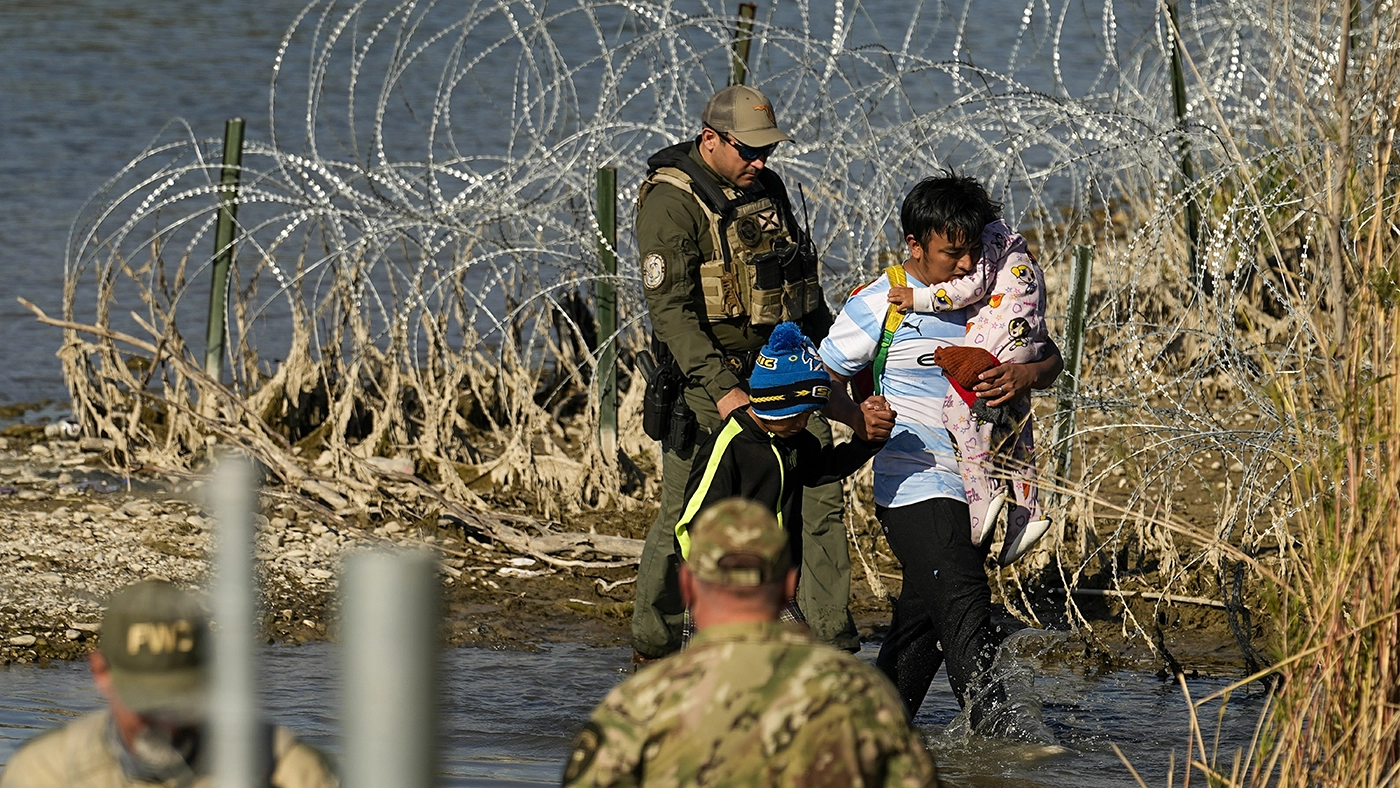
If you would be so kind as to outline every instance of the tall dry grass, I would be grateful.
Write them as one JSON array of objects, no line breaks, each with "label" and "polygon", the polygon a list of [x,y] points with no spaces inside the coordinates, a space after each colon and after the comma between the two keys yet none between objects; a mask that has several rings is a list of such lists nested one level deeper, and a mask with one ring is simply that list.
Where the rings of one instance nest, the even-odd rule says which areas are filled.
[{"label": "tall dry grass", "polygon": [[1296,117],[1295,136],[1316,139],[1325,149],[1325,169],[1299,168],[1296,175],[1308,209],[1317,215],[1331,279],[1331,326],[1319,319],[1319,333],[1332,339],[1336,362],[1318,371],[1321,387],[1278,387],[1274,398],[1294,426],[1303,470],[1292,479],[1296,499],[1316,501],[1301,513],[1292,549],[1296,572],[1278,592],[1277,611],[1281,621],[1277,672],[1283,680],[1276,712],[1254,775],[1267,775],[1276,763],[1278,785],[1380,786],[1400,784],[1400,500],[1400,245],[1400,181],[1393,143],[1400,116],[1400,15],[1390,3],[1366,4],[1350,0],[1338,9],[1342,47],[1336,70],[1332,106]]},{"label": "tall dry grass", "polygon": [[[1338,2],[1269,4],[1262,12],[1273,21],[1263,27],[1279,55],[1269,64],[1277,76],[1276,124],[1265,136],[1248,139],[1219,118],[1230,191],[1265,215],[1258,253],[1287,260],[1287,236],[1302,239],[1304,269],[1280,272],[1278,284],[1301,311],[1317,360],[1294,369],[1267,369],[1265,393],[1279,416],[1283,434],[1275,446],[1290,473],[1284,493],[1299,505],[1289,521],[1282,559],[1266,588],[1274,664],[1230,689],[1270,675],[1279,679],[1250,753],[1217,753],[1197,721],[1187,778],[1196,770],[1215,786],[1391,786],[1400,784],[1400,173],[1395,154],[1395,133],[1400,120],[1400,14],[1392,3]],[[1267,188],[1286,191],[1291,210],[1270,212],[1263,207],[1278,200],[1260,196]],[[1226,691],[1192,702],[1197,711],[1227,695]]]}]

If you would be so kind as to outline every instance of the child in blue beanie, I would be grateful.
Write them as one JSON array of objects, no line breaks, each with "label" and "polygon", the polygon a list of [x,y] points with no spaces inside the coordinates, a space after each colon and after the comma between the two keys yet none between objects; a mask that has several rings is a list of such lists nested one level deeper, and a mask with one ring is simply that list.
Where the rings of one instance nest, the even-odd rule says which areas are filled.
[{"label": "child in blue beanie", "polygon": [[[801,566],[802,536],[802,487],[828,484],[852,474],[881,449],[883,442],[869,442],[854,438],[842,444],[825,447],[805,428],[812,412],[826,406],[833,384],[816,350],[793,322],[777,325],[757,357],[749,382],[750,405],[734,410],[696,452],[676,533],[681,558],[686,559],[690,546],[689,525],[708,506],[730,497],[749,499],[770,507],[788,534],[794,565]],[[803,621],[794,601],[790,601],[783,620]],[[881,398],[868,398],[864,407],[882,408]]]}]

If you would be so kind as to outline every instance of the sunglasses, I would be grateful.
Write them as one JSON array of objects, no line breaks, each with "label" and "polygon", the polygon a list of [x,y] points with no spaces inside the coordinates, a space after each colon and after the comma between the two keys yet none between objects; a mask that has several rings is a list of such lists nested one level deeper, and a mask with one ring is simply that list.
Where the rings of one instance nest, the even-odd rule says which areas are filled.
[{"label": "sunglasses", "polygon": [[715,130],[719,137],[735,149],[736,153],[745,161],[750,162],[760,159],[766,159],[772,154],[778,143],[756,148],[748,146],[740,142],[728,134]]}]

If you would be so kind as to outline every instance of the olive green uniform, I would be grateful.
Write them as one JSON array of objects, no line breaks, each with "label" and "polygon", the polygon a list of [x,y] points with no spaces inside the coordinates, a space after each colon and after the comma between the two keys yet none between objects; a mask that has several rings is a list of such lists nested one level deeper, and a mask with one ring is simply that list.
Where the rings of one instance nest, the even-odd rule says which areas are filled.
[{"label": "olive green uniform", "polygon": [[610,692],[578,737],[562,783],[567,786],[925,786],[938,784],[935,767],[920,735],[907,724],[904,708],[894,689],[879,671],[848,654],[815,642],[801,632],[774,622],[729,624],[711,627],[698,633],[687,650],[640,672]]},{"label": "olive green uniform", "polygon": [[[756,353],[766,341],[773,325],[754,325],[745,313],[719,319],[709,315],[701,273],[702,264],[717,257],[710,217],[695,195],[671,183],[663,182],[647,185],[638,208],[636,229],[644,286],[654,333],[669,347],[687,381],[683,394],[702,431],[715,431],[721,422],[716,404],[729,390],[741,387],[744,371],[726,363],[725,354]],[[639,568],[632,628],[633,647],[646,656],[661,656],[680,648],[683,608],[676,579],[675,525],[680,516],[695,447],[663,453],[661,508],[649,532]],[[847,608],[850,591],[850,561],[843,519],[843,498],[839,482],[805,490],[803,556],[798,602],[816,638],[839,648],[858,649],[860,640]],[[806,297],[814,308],[802,321],[805,333],[819,341],[832,321],[829,310],[814,281]],[[830,425],[818,415],[807,428],[827,446],[831,443]],[[718,183],[724,183],[691,143],[688,157]]]},{"label": "olive green uniform", "polygon": [[[104,711],[83,717],[63,727],[42,734],[26,744],[14,754],[0,775],[0,788],[141,788],[147,786],[165,786],[170,784],[136,781],[125,774],[113,748],[121,746],[112,742],[110,713]],[[335,788],[337,781],[320,753],[297,739],[288,730],[278,727],[272,729],[273,771],[268,784],[274,788]],[[207,788],[213,781],[206,775],[181,784],[186,788]]]}]

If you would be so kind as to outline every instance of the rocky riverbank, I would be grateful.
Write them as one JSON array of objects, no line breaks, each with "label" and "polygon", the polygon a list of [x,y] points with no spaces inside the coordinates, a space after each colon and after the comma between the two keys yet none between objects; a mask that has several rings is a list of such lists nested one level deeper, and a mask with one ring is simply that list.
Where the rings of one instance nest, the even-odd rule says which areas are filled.
[{"label": "rocky riverbank", "polygon": [[[107,469],[102,459],[107,447],[102,441],[66,439],[49,425],[49,436],[32,427],[0,438],[0,664],[79,658],[94,647],[104,598],[114,590],[142,578],[159,577],[194,587],[206,587],[214,523],[202,503],[203,480],[160,476],[121,476]],[[600,571],[601,577],[580,577],[546,568],[533,559],[506,554],[469,537],[448,521],[430,529],[386,522],[372,532],[327,521],[271,491],[264,494],[255,551],[262,584],[263,634],[267,639],[293,643],[332,637],[339,566],[346,551],[387,545],[421,547],[437,551],[444,593],[444,638],[448,643],[525,647],[547,640],[623,641],[630,597],[630,569]]]},{"label": "rocky riverbank", "polygon": [[[102,460],[108,447],[103,441],[67,437],[59,424],[10,426],[0,438],[0,665],[82,657],[95,646],[104,597],[116,589],[145,577],[163,577],[193,587],[206,587],[214,523],[203,504],[203,479],[114,473]],[[556,641],[626,644],[635,568],[556,568],[477,539],[448,518],[431,525],[386,522],[369,531],[330,520],[271,489],[264,492],[255,552],[263,590],[262,635],[270,641],[294,643],[333,638],[339,565],[347,551],[382,546],[413,546],[433,550],[438,556],[443,595],[443,639],[447,644],[529,649]],[[1157,622],[1170,660],[1123,627],[1122,604],[1106,600],[1083,610],[1100,615],[1092,632],[1082,630],[1065,643],[1067,659],[1102,668],[1136,666],[1153,670],[1176,661],[1187,671],[1227,672],[1239,665],[1240,655],[1221,611],[1190,605],[1158,610],[1137,599],[1136,621]],[[568,530],[641,538],[655,512],[599,512],[570,516]],[[889,614],[889,600],[875,597],[858,575],[851,607],[864,636],[878,639]],[[890,593],[897,592],[898,567],[885,555],[871,556]],[[1042,618],[1052,625],[1064,597],[1047,593]]]}]

